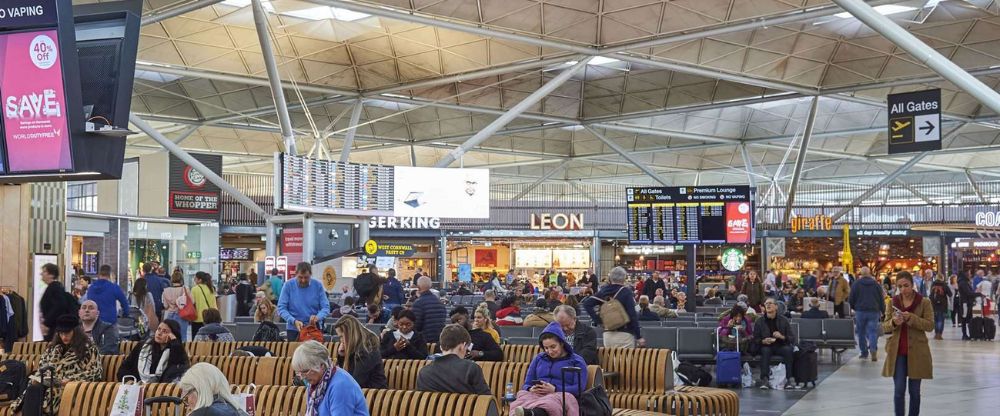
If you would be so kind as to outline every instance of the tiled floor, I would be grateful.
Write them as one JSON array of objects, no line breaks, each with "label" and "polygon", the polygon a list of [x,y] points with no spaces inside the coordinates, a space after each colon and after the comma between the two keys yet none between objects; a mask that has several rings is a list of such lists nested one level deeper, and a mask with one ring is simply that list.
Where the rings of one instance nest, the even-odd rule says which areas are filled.
[{"label": "tiled floor", "polygon": [[[923,381],[921,413],[927,415],[977,415],[998,414],[1000,407],[1000,340],[991,342],[964,342],[960,340],[960,330],[946,326],[944,342],[931,340],[935,379]],[[859,361],[856,350],[840,368],[820,383],[816,389],[807,392],[783,391],[749,392],[740,396],[749,396],[741,405],[741,413],[749,415],[780,414],[791,416],[818,416],[851,415],[878,416],[894,414],[892,405],[893,385],[891,379],[881,377],[882,362]],[[771,397],[770,403],[762,396],[761,392]],[[795,401],[789,409],[788,401]]]}]

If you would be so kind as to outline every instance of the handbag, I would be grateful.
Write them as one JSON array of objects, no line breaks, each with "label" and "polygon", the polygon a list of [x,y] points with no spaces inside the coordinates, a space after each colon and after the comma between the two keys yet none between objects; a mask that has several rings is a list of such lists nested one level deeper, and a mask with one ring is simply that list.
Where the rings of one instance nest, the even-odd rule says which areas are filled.
[{"label": "handbag", "polygon": [[323,335],[322,331],[318,327],[314,325],[309,325],[302,328],[299,334],[298,341],[301,342],[312,340],[319,342],[324,342]]},{"label": "handbag", "polygon": [[629,323],[629,316],[621,302],[617,300],[617,295],[624,289],[623,285],[609,300],[605,301],[599,298],[594,297],[602,303],[598,313],[605,331],[616,331]]},{"label": "handbag", "polygon": [[197,309],[194,303],[194,301],[189,292],[185,287],[182,294],[178,299],[184,299],[184,304],[180,307],[179,312],[179,316],[183,319],[190,322],[197,320]]},{"label": "handbag", "polygon": [[[143,386],[137,383],[135,378],[131,376],[126,376],[118,386],[109,416],[143,416],[143,408],[144,390]],[[130,378],[133,384],[125,384]]]},{"label": "handbag", "polygon": [[[611,404],[607,393],[603,385],[598,385],[581,393],[577,399],[580,416],[611,416],[613,408]],[[566,398],[566,385],[565,380],[567,372],[575,372],[577,376],[578,385],[581,389],[585,386],[582,379],[582,372],[580,368],[576,367],[563,367],[561,371],[562,385],[563,383],[562,394],[563,414],[566,415],[566,410],[565,406]]]}]

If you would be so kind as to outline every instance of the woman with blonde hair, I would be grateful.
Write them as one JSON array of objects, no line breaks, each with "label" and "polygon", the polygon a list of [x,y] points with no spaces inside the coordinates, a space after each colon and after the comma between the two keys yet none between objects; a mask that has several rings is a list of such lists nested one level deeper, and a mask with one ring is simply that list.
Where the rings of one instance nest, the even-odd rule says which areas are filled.
[{"label": "woman with blonde hair", "polygon": [[183,405],[190,410],[189,416],[247,416],[246,412],[238,408],[237,399],[230,394],[231,388],[229,382],[219,369],[208,363],[198,363],[189,368],[179,382],[178,386],[181,390]]},{"label": "woman with blonde hair", "polygon": [[490,317],[490,312],[487,304],[484,302],[478,306],[474,312],[474,318],[473,322],[474,328],[479,329],[490,335],[499,346],[500,338],[498,330]]},{"label": "woman with blonde hair", "polygon": [[362,325],[358,319],[349,315],[340,318],[334,325],[336,333],[339,337],[337,356],[337,364],[352,375],[361,388],[377,388],[382,389],[387,388],[387,379],[384,374],[380,348],[380,338]]}]

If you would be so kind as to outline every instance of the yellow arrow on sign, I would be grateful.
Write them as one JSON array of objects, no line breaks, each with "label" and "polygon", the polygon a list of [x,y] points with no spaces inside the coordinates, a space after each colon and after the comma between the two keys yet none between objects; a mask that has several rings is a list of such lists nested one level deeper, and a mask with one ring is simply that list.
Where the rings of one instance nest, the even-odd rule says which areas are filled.
[{"label": "yellow arrow on sign", "polygon": [[891,129],[895,132],[907,127],[912,123],[910,122],[906,122],[894,121],[894,125]]}]

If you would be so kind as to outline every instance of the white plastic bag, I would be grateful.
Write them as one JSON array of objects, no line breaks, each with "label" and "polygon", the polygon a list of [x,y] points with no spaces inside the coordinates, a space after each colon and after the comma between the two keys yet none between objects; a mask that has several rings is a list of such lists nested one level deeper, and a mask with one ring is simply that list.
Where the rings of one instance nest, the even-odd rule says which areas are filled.
[{"label": "white plastic bag", "polygon": [[684,381],[680,376],[677,370],[680,364],[676,351],[671,351],[671,356],[673,372],[673,382],[675,388],[685,385]]},{"label": "white plastic bag", "polygon": [[241,392],[234,395],[236,399],[238,409],[244,411],[249,416],[255,416],[255,395],[256,385],[251,384],[247,386],[244,392]]},{"label": "white plastic bag", "polygon": [[777,390],[783,390],[785,385],[786,379],[786,371],[784,363],[771,366],[770,378],[768,383],[771,388]]},{"label": "white plastic bag", "polygon": [[752,373],[750,367],[748,363],[744,363],[741,372],[741,383],[743,388],[748,388],[753,386],[753,380]]},{"label": "white plastic bag", "polygon": [[[112,403],[110,416],[142,416],[144,411],[143,407],[144,393],[143,386],[137,383],[134,377],[128,376],[122,379],[122,383],[118,386],[114,401]],[[128,379],[131,379],[132,384],[125,384]]]}]

